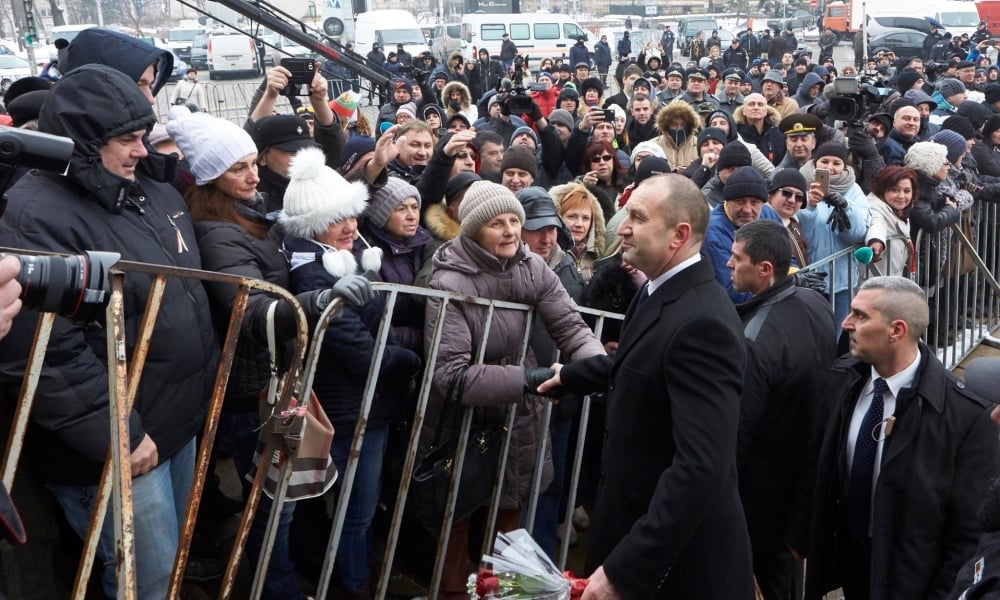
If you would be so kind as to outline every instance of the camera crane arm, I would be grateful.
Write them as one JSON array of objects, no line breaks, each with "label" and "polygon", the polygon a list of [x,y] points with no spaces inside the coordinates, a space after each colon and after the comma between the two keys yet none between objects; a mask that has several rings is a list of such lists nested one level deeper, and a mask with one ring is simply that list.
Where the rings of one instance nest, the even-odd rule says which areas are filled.
[{"label": "camera crane arm", "polygon": [[[392,74],[380,65],[376,65],[363,57],[340,51],[341,46],[332,41],[336,48],[325,45],[307,31],[306,25],[276,8],[268,2],[260,0],[253,2],[245,0],[213,0],[218,3],[294,42],[340,65],[353,74],[369,81],[385,93],[389,93]],[[298,23],[298,27],[276,13],[280,13],[292,21]]]}]

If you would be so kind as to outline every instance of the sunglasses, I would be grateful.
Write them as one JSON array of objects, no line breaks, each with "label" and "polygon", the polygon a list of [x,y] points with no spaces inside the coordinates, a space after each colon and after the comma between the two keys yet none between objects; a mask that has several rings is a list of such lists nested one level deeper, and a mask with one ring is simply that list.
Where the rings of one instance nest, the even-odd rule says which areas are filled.
[{"label": "sunglasses", "polygon": [[459,159],[464,160],[472,158],[474,161],[475,157],[471,152],[466,151],[464,152],[460,152],[456,154],[456,158]]},{"label": "sunglasses", "polygon": [[606,162],[610,162],[614,159],[613,155],[608,154],[591,157],[590,161],[591,163]]},{"label": "sunglasses", "polygon": [[799,192],[795,192],[785,189],[780,189],[782,196],[786,199],[792,199],[793,197],[796,201],[801,203],[805,201],[805,195]]}]

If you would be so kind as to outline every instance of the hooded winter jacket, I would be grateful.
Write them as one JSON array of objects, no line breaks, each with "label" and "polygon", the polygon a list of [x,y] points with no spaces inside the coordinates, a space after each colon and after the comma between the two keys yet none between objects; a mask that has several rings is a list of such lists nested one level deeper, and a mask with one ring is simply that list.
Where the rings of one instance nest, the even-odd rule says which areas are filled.
[{"label": "hooded winter jacket", "polygon": [[117,70],[129,77],[133,83],[137,82],[148,67],[154,66],[155,74],[150,93],[155,97],[168,81],[173,72],[173,56],[170,52],[124,34],[102,28],[90,28],[82,31],[76,36],[66,49],[66,62],[61,67],[61,72],[66,73],[80,66],[88,64],[102,64]]},{"label": "hooded winter jacket", "polygon": [[[689,103],[682,100],[674,100],[669,103],[659,110],[656,116],[656,124],[661,133],[654,141],[663,149],[670,167],[675,170],[682,170],[698,158],[697,137],[702,128],[702,120]],[[680,120],[684,127],[675,133],[670,133],[667,126],[673,120]]]},{"label": "hooded winter jacket", "polygon": [[[421,431],[418,460],[429,451],[438,428],[443,428],[440,439],[449,440],[458,433],[450,430],[452,419],[441,420],[450,383],[465,366],[463,405],[484,407],[488,421],[499,422],[505,418],[507,405],[516,404],[516,416],[504,479],[501,508],[517,508],[527,502],[538,444],[546,432],[541,424],[546,401],[524,394],[524,368],[517,363],[527,312],[498,309],[493,316],[489,335],[485,336],[486,307],[454,302],[447,309],[424,425]],[[433,258],[434,268],[430,288],[467,295],[533,305],[563,356],[572,356],[577,360],[604,353],[603,348],[584,322],[556,274],[522,242],[512,259],[502,262],[463,234],[439,248]],[[428,298],[425,323],[435,323],[440,300]],[[487,341],[484,364],[472,364],[481,339]],[[551,459],[544,462],[542,489],[551,481]],[[428,329],[425,340],[432,338]]]},{"label": "hooded winter jacket", "polygon": [[[202,266],[193,228],[183,200],[170,184],[150,178],[137,168],[134,181],[117,176],[104,167],[99,150],[114,136],[151,129],[156,120],[148,101],[129,76],[103,65],[85,65],[64,76],[51,92],[39,117],[40,131],[71,138],[75,143],[67,176],[32,170],[7,192],[8,206],[0,222],[0,246],[73,254],[89,250],[117,252],[125,260],[196,269]],[[81,324],[56,317],[31,416],[34,431],[27,439],[32,448],[26,453],[42,479],[50,484],[93,485],[98,482],[109,446],[109,410],[105,311],[98,309],[92,322]],[[156,445],[160,462],[169,459],[201,429],[218,361],[218,344],[210,316],[208,298],[200,280],[168,278],[129,423],[130,449],[135,449],[147,433]],[[19,385],[39,313],[24,309],[0,345],[0,371],[7,384]],[[129,273],[124,282],[125,338],[127,355],[132,357],[153,278],[149,275]]]},{"label": "hooded winter jacket", "polygon": [[772,106],[768,106],[766,115],[763,122],[763,128],[759,131],[744,118],[744,106],[740,106],[734,112],[733,117],[737,125],[737,130],[743,142],[755,145],[762,154],[774,165],[780,164],[787,150],[786,147],[785,136],[778,127],[781,117],[777,109]]}]

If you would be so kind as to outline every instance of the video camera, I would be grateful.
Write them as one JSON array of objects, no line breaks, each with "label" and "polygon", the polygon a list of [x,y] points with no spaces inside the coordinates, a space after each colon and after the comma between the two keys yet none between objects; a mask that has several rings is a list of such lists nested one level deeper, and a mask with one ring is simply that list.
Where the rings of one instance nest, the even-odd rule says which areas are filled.
[{"label": "video camera", "polygon": [[860,125],[868,113],[882,104],[885,96],[885,90],[876,86],[876,81],[870,78],[838,77],[832,82],[834,94],[829,100],[827,115],[831,119],[844,121],[851,125]]},{"label": "video camera", "polygon": [[[76,322],[89,322],[110,300],[108,271],[120,258],[120,253],[87,251],[82,254],[71,256],[44,256],[13,254],[21,263],[21,269],[16,279],[22,288],[21,299],[25,307],[43,312],[53,312]],[[6,192],[19,168],[30,168],[62,173],[67,171],[74,147],[73,141],[67,138],[23,129],[0,127],[0,193],[4,194],[0,204],[0,216],[6,208]]]}]

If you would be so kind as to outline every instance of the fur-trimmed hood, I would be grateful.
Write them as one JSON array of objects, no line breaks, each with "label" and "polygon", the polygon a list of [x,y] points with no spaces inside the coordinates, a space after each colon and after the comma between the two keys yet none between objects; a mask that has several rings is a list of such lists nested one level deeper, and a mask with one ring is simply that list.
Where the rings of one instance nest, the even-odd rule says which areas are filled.
[{"label": "fur-trimmed hood", "polygon": [[[781,114],[775,107],[769,104],[767,107],[767,112],[766,119],[770,120],[773,125],[777,126],[781,120]],[[735,109],[733,113],[733,120],[739,125],[747,125],[748,121],[744,118],[743,113],[744,106],[740,106]]]},{"label": "fur-trimmed hood", "polygon": [[592,226],[587,238],[587,250],[594,253],[597,258],[604,257],[606,248],[606,228],[603,210],[596,196],[588,190],[586,186],[579,183],[572,182],[552,187],[549,192],[557,211],[562,215],[561,205],[564,198],[574,193],[584,193],[590,201],[592,208]]},{"label": "fur-trimmed hood", "polygon": [[702,122],[700,116],[689,103],[682,100],[673,100],[660,108],[656,115],[656,126],[660,133],[667,131],[667,124],[674,119],[681,119],[684,123],[688,134],[687,137],[695,137],[702,128]]},{"label": "fur-trimmed hood", "polygon": [[441,95],[441,101],[445,108],[449,117],[457,112],[453,110],[450,105],[450,99],[452,91],[458,91],[461,98],[460,104],[463,111],[468,109],[471,105],[471,93],[466,85],[459,81],[451,81],[444,86]]},{"label": "fur-trimmed hood", "polygon": [[444,241],[448,241],[457,237],[461,232],[460,223],[448,215],[446,206],[442,201],[429,206],[424,215],[424,225],[431,234],[438,239]]}]

